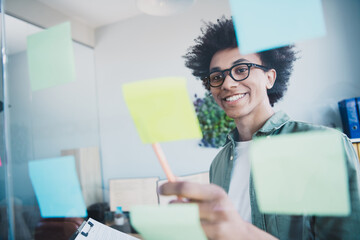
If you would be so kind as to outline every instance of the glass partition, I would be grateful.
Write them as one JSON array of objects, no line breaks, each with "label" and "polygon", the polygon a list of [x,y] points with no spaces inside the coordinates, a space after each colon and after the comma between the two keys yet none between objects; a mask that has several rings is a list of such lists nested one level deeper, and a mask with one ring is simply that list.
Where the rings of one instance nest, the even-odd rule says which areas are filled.
[{"label": "glass partition", "polygon": [[[6,127],[0,129],[3,137],[6,132],[6,137],[1,138],[1,161],[8,163],[0,166],[2,183],[0,194],[1,218],[1,234],[0,239],[14,239],[64,239],[73,233],[87,215],[86,208],[94,204],[103,202],[102,179],[101,172],[98,112],[93,48],[71,40],[71,35],[68,34],[70,46],[55,41],[53,48],[45,49],[47,55],[50,59],[63,57],[61,51],[70,51],[66,64],[71,66],[60,66],[62,71],[68,71],[74,68],[74,79],[67,81],[54,82],[48,85],[35,81],[42,74],[47,74],[47,78],[58,78],[62,73],[54,66],[49,65],[36,59],[40,54],[47,41],[54,41],[50,36],[42,36],[36,34],[47,32],[41,28],[11,15],[4,14],[2,27],[6,29],[4,39],[6,44],[3,59],[3,64],[7,60],[3,82],[5,97],[4,113],[1,113],[1,123]],[[35,42],[31,43],[31,36],[40,36]],[[4,146],[4,138],[8,150],[6,158]],[[52,204],[62,202],[65,206],[52,206]],[[35,44],[41,44],[40,48]],[[51,193],[55,194],[52,198]]]}]

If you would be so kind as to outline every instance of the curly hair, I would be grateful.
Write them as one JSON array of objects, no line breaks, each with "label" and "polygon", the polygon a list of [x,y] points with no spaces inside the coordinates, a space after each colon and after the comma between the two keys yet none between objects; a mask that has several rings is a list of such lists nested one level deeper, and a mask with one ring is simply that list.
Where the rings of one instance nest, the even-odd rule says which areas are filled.
[{"label": "curly hair", "polygon": [[[194,76],[200,79],[202,79],[204,87],[208,90],[210,90],[210,86],[208,86],[206,80],[203,79],[209,75],[209,68],[213,55],[217,52],[225,49],[238,47],[232,19],[227,19],[223,16],[222,18],[218,19],[216,23],[210,23],[212,22],[204,23],[206,25],[201,29],[202,35],[195,39],[196,44],[188,49],[188,53],[183,57],[186,59],[185,66],[191,69]],[[267,92],[271,106],[282,98],[287,89],[290,76],[293,69],[293,63],[297,58],[293,45],[260,52],[257,53],[262,61],[262,64],[271,69],[275,69],[277,73],[277,77],[273,88],[267,90]]]}]

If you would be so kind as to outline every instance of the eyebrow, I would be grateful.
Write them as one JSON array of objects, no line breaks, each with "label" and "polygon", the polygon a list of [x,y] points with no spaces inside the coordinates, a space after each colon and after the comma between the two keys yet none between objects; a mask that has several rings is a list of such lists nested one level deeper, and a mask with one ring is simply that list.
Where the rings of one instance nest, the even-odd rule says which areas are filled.
[{"label": "eyebrow", "polygon": [[250,62],[246,59],[243,58],[239,59],[233,62],[233,65],[240,63],[246,62]]},{"label": "eyebrow", "polygon": [[[232,65],[234,65],[245,62],[249,62],[247,59],[241,58],[237,60],[232,63]],[[210,73],[217,71],[221,71],[222,70],[218,67],[215,67],[210,69]]]}]

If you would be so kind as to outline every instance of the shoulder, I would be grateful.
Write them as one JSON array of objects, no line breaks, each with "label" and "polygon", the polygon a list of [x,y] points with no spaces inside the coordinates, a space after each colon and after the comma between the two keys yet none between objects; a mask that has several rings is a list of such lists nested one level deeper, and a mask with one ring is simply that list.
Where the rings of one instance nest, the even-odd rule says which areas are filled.
[{"label": "shoulder", "polygon": [[343,144],[346,145],[350,146],[352,145],[350,140],[347,136],[347,135],[340,131],[336,129],[324,126],[305,122],[297,121],[289,120],[291,121],[286,122],[283,126],[276,131],[274,135],[277,135],[291,133],[303,132],[316,131],[331,131],[336,133],[340,135],[342,139]]},{"label": "shoulder", "polygon": [[350,140],[347,136],[347,135],[340,131],[336,129],[320,125],[313,124],[299,121],[295,121],[289,120],[291,121],[286,122],[278,131],[274,132],[274,135],[279,135],[284,134],[301,132],[318,131],[331,131],[337,133],[341,137],[344,151],[348,164],[351,169],[355,168],[358,173],[359,170],[357,165],[359,165],[357,156]]},{"label": "shoulder", "polygon": [[342,137],[344,143],[351,144],[351,142],[347,135],[337,129],[328,127],[326,126],[309,123],[305,122],[297,121],[290,120],[282,126],[281,130],[285,133],[289,133],[313,131],[330,131],[334,132],[338,134]]},{"label": "shoulder", "polygon": [[337,130],[324,126],[310,123],[304,122],[299,121],[289,120],[279,129],[281,133],[292,133],[299,132],[314,131],[318,131],[333,130],[337,131]]}]

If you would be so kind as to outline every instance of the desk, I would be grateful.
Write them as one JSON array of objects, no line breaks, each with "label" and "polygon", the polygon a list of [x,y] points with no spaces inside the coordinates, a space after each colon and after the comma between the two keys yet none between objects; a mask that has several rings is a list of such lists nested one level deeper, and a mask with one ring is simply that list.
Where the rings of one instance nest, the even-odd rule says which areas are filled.
[{"label": "desk", "polygon": [[358,138],[356,139],[350,139],[358,156],[359,162],[360,160],[360,139]]}]

